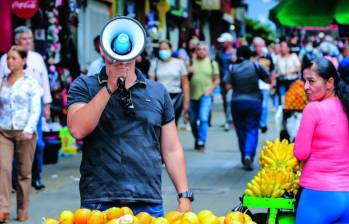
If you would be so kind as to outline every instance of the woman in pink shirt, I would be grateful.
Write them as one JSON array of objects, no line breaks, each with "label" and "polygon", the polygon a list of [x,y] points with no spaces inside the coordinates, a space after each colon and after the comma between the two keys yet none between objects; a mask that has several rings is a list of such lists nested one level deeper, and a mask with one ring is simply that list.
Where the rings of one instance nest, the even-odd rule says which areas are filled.
[{"label": "woman in pink shirt", "polygon": [[309,223],[314,224],[345,223],[349,223],[349,125],[348,121],[349,113],[349,85],[340,79],[334,66],[328,59],[322,58],[318,58],[312,62],[310,67],[304,69],[303,76],[305,83],[305,90],[310,102],[304,109],[300,127],[295,142],[295,149],[294,153],[298,160],[304,161],[304,166],[300,180],[300,184],[303,189],[300,198],[296,218],[296,223],[301,224]]}]

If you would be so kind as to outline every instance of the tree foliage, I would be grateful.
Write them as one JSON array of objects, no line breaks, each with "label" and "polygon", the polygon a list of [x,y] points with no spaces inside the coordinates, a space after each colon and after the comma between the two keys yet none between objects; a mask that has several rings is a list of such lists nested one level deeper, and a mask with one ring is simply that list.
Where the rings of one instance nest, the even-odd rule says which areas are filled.
[{"label": "tree foliage", "polygon": [[276,34],[269,26],[265,25],[262,24],[255,20],[249,18],[245,20],[246,28],[246,37],[247,41],[251,43],[254,37],[258,36],[264,39],[266,42],[268,44],[272,42],[275,42],[276,38]]}]

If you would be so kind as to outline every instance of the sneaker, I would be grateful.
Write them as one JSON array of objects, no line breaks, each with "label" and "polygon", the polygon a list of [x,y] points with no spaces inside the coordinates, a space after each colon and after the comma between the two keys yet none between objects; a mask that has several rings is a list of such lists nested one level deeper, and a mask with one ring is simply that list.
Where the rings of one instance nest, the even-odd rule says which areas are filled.
[{"label": "sneaker", "polygon": [[206,150],[205,146],[203,145],[198,145],[197,149],[196,150],[200,152],[205,152]]},{"label": "sneaker", "polygon": [[260,128],[262,133],[266,133],[268,129],[267,126],[262,127]]},{"label": "sneaker", "polygon": [[230,129],[230,125],[227,123],[225,123],[224,126],[224,131],[228,132]]},{"label": "sneaker", "polygon": [[246,171],[251,171],[253,170],[251,157],[249,156],[245,156],[244,159],[244,167]]}]

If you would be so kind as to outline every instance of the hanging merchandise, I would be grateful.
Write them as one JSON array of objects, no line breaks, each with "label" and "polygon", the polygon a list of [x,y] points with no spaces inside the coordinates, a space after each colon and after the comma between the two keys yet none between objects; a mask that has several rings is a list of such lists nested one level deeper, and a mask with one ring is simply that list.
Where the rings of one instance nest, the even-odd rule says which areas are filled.
[{"label": "hanging merchandise", "polygon": [[46,40],[47,40],[47,62],[49,65],[49,74],[50,86],[52,91],[56,91],[60,89],[59,75],[56,68],[55,64],[57,64],[60,60],[60,46],[59,37],[58,35],[61,29],[58,18],[58,13],[57,9],[53,9],[53,10],[47,12],[46,14],[48,18],[48,24]]},{"label": "hanging merchandise", "polygon": [[153,11],[149,11],[147,15],[147,29],[148,33],[152,39],[157,39],[159,35],[157,25],[158,27],[159,23],[155,18],[155,12]]},{"label": "hanging merchandise", "polygon": [[127,5],[127,16],[133,18],[135,18],[136,15],[134,11],[135,11],[135,3],[133,2],[129,3]]},{"label": "hanging merchandise", "polygon": [[160,0],[157,6],[158,11],[159,15],[159,29],[162,29],[166,27],[166,13],[170,10],[170,6],[167,1],[168,0]]},{"label": "hanging merchandise", "polygon": [[170,12],[171,14],[179,17],[188,18],[188,0],[180,0],[177,8],[175,2],[170,3],[170,4],[172,8]]}]

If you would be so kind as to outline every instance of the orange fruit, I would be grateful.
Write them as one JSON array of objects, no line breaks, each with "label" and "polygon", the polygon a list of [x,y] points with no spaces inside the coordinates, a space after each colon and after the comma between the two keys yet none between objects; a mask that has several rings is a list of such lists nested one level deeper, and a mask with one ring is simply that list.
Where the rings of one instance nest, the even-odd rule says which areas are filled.
[{"label": "orange fruit", "polygon": [[133,216],[134,215],[132,210],[130,208],[126,207],[121,207],[121,209],[123,213],[123,215],[132,215]]},{"label": "orange fruit", "polygon": [[179,220],[181,220],[181,219],[183,215],[183,213],[173,210],[175,211],[171,211],[166,214],[165,217],[169,222],[170,223],[172,224]]},{"label": "orange fruit", "polygon": [[105,213],[102,212],[97,210],[93,210],[95,211],[92,211],[90,217],[88,219],[87,224],[104,224],[106,221],[106,217]]},{"label": "orange fruit", "polygon": [[219,218],[218,216],[214,223],[215,224],[224,224],[225,218],[224,216],[220,216]]},{"label": "orange fruit", "polygon": [[214,224],[218,218],[214,215],[212,214],[210,214],[206,216],[200,221],[200,224]]},{"label": "orange fruit", "polygon": [[249,222],[253,221],[251,217],[248,215],[244,213],[243,215],[244,217],[244,222],[246,222],[244,223]]},{"label": "orange fruit", "polygon": [[159,218],[155,218],[152,223],[153,224],[169,224],[168,220],[162,217],[157,217]]},{"label": "orange fruit", "polygon": [[195,213],[191,212],[188,212],[184,213],[184,214],[182,218],[182,224],[199,224],[200,222],[198,217]]},{"label": "orange fruit", "polygon": [[46,218],[45,224],[59,224],[59,221],[56,220],[52,218],[48,218],[47,220]]},{"label": "orange fruit", "polygon": [[145,212],[141,212],[139,213],[135,216],[138,220],[139,223],[146,224],[151,224],[152,222],[152,217],[149,213]]},{"label": "orange fruit", "polygon": [[111,207],[113,208],[110,208],[107,210],[105,212],[107,219],[108,220],[116,219],[122,216],[123,216],[123,212],[120,208],[116,207]]},{"label": "orange fruit", "polygon": [[59,223],[62,224],[73,224],[74,222],[74,213],[68,210],[63,210],[65,211],[62,211],[59,217]]},{"label": "orange fruit", "polygon": [[91,214],[91,210],[84,208],[79,208],[81,209],[77,209],[74,214],[74,224],[87,224],[87,222]]},{"label": "orange fruit", "polygon": [[106,224],[117,224],[117,219],[111,219],[113,220],[109,220]]},{"label": "orange fruit", "polygon": [[197,216],[198,216],[199,220],[202,221],[205,217],[209,215],[213,215],[213,212],[209,210],[203,210],[199,212]]}]

